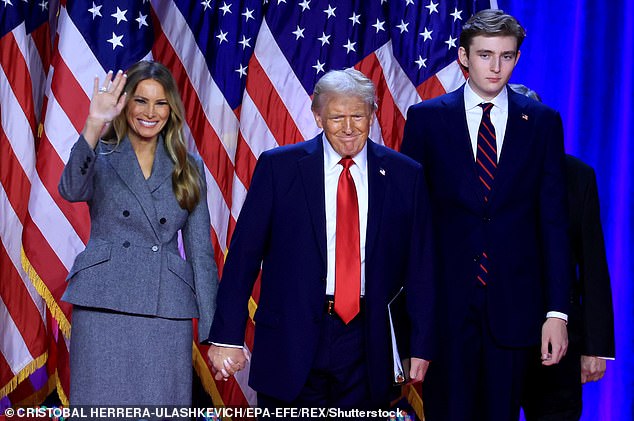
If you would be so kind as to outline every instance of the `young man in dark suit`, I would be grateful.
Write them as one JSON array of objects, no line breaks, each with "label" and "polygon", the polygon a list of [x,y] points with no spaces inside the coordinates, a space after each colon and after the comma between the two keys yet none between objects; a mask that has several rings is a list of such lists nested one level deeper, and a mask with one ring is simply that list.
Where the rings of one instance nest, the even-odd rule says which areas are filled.
[{"label": "young man in dark suit", "polygon": [[456,91],[409,108],[401,151],[422,163],[430,196],[439,277],[438,326],[439,354],[431,366],[423,388],[424,409],[427,421],[513,420],[519,418],[520,396],[528,362],[534,345],[541,344],[542,365],[557,364],[567,349],[567,319],[570,284],[562,123],[558,112],[510,91],[506,86],[520,55],[518,51],[526,33],[516,19],[499,10],[483,10],[465,22],[460,39],[459,62],[470,72],[467,83]]},{"label": "young man in dark suit", "polygon": [[403,308],[412,326],[409,332],[410,346],[405,352],[412,357],[410,375],[415,382],[423,379],[433,352],[432,332],[434,296],[429,205],[421,166],[409,158],[371,141],[368,137],[376,108],[374,84],[356,69],[328,72],[316,85],[312,107],[316,122],[323,132],[311,140],[267,151],[260,156],[249,191],[232,238],[219,290],[216,312],[209,339],[212,344],[208,356],[217,372],[216,378],[226,377],[245,365],[242,349],[251,291],[261,267],[260,299],[254,318],[256,325],[249,384],[258,394],[258,406],[266,408],[288,407],[386,408],[397,389],[392,387],[394,374],[387,304],[403,287],[407,303]]},{"label": "young man in dark suit", "polygon": [[[558,365],[550,367],[532,367],[529,371],[523,403],[524,410],[527,421],[575,421],[580,419],[582,414],[582,383],[601,380],[606,370],[606,360],[615,358],[614,325],[611,288],[600,215],[599,197],[594,169],[577,158],[566,154],[566,171],[568,206],[570,224],[569,235],[572,257],[571,265],[575,275],[570,296],[571,307],[569,317],[569,346],[567,354]],[[523,85],[509,84],[514,91],[541,102],[536,92]]]}]

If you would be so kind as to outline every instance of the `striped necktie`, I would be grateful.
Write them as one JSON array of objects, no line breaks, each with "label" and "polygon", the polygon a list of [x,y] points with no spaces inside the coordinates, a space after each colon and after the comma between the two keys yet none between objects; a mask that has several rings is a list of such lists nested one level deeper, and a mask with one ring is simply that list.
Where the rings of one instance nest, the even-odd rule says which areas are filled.
[{"label": "striped necktie", "polygon": [[497,155],[495,130],[491,121],[490,112],[493,107],[493,103],[483,103],[479,105],[483,110],[483,116],[478,131],[476,160],[478,175],[483,188],[484,199],[487,203],[497,167]]},{"label": "striped necktie", "polygon": [[[493,107],[493,103],[483,103],[479,105],[483,110],[483,116],[479,127],[477,141],[476,165],[479,178],[483,189],[484,201],[488,202],[497,167],[497,154],[495,129],[491,121],[490,112]],[[478,270],[477,280],[483,285],[487,284],[488,271],[490,267],[487,252],[483,251],[480,256]]]}]

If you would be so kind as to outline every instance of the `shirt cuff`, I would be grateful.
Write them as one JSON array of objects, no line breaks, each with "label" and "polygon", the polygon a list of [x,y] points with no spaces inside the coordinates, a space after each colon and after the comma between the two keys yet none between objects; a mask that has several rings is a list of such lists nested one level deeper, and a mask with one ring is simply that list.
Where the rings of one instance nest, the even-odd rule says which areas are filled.
[{"label": "shirt cuff", "polygon": [[607,357],[592,355],[588,355],[582,354],[582,356],[598,358],[599,359],[613,361],[615,360],[615,357]]},{"label": "shirt cuff", "polygon": [[566,323],[567,325],[568,321],[568,316],[567,314],[555,311],[550,311],[548,312],[547,313],[546,318],[556,318],[564,320]]},{"label": "shirt cuff", "polygon": [[220,347],[234,348],[238,348],[240,349],[244,347],[241,345],[225,344],[221,343],[211,342],[211,344]]}]

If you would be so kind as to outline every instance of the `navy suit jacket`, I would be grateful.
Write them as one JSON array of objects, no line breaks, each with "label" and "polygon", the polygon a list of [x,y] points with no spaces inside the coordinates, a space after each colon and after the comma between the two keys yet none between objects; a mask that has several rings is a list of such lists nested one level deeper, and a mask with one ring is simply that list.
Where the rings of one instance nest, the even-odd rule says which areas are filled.
[{"label": "navy suit jacket", "polygon": [[578,275],[573,278],[569,324],[570,338],[582,355],[607,357],[615,358],[614,323],[611,288],[600,215],[600,208],[597,184],[594,169],[573,156],[567,155],[566,161],[568,192],[568,202],[570,210],[570,237],[574,268]]},{"label": "navy suit jacket", "polygon": [[568,312],[570,282],[565,183],[562,122],[557,112],[508,89],[508,119],[505,137],[489,201],[485,204],[481,185],[478,178],[466,120],[463,89],[409,107],[401,152],[422,163],[429,189],[438,259],[439,286],[440,332],[448,335],[460,333],[462,320],[468,317],[469,299],[475,283],[482,251],[488,254],[487,316],[492,334],[501,346],[528,346],[538,343],[546,311]]},{"label": "navy suit jacket", "polygon": [[[257,391],[289,402],[297,397],[308,377],[317,349],[321,322],[324,316],[327,264],[323,141],[320,135],[312,140],[267,151],[259,157],[249,191],[232,238],[219,290],[216,313],[209,340],[217,343],[243,344],[249,298],[260,267],[262,271],[260,299],[254,318],[256,325],[249,384]],[[394,151],[368,140],[367,147],[369,196],[366,245],[365,328],[368,375],[372,397],[378,402],[384,402],[390,394],[393,374],[387,308],[388,301],[404,286],[407,294],[407,308],[412,324],[409,355],[427,359],[432,357],[433,293],[430,218],[422,170],[419,164]]]}]

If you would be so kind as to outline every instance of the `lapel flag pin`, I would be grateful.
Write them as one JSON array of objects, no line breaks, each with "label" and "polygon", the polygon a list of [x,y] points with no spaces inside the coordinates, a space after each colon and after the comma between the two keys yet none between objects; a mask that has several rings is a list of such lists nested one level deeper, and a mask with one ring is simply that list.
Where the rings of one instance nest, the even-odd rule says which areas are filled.
[{"label": "lapel flag pin", "polygon": [[380,169],[379,171],[382,176],[385,176],[386,174],[386,173],[385,169],[381,168]]},{"label": "lapel flag pin", "polygon": [[521,117],[522,119],[528,121],[528,115],[526,114],[522,114]]}]

